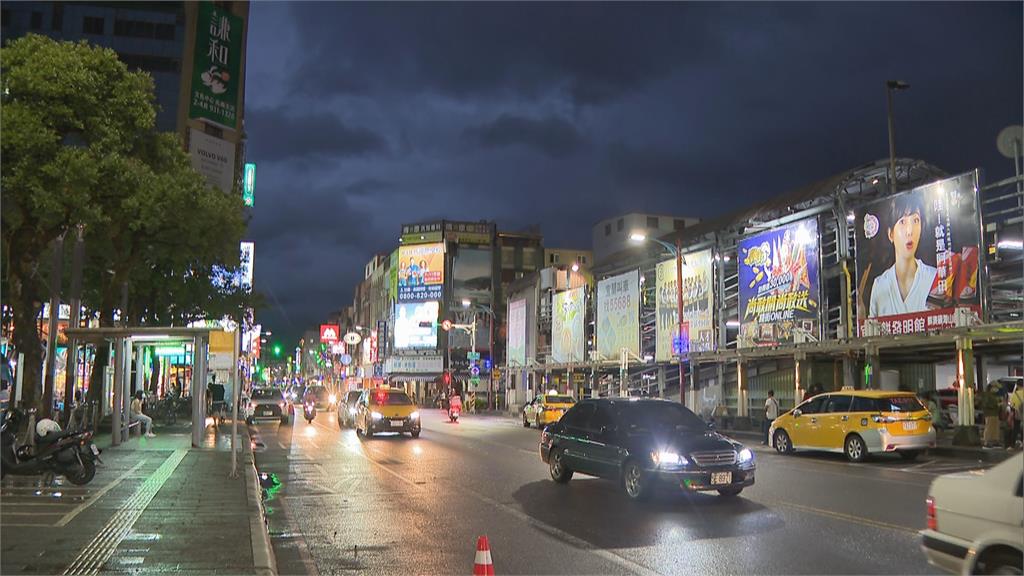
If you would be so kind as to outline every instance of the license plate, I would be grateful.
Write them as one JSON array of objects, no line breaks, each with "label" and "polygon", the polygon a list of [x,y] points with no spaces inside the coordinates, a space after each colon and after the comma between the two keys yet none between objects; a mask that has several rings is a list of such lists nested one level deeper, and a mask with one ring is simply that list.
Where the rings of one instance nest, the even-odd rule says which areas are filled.
[{"label": "license plate", "polygon": [[404,426],[404,424],[403,420],[391,420],[389,424],[393,427],[400,427]]},{"label": "license plate", "polygon": [[916,430],[917,426],[917,422],[915,421],[904,421],[903,424],[903,429],[906,431],[912,431]]},{"label": "license plate", "polygon": [[711,485],[724,485],[732,483],[732,472],[715,472],[711,474]]},{"label": "license plate", "polygon": [[97,447],[95,445],[91,444],[90,443],[90,448],[92,452],[95,456],[99,456],[99,451]]}]

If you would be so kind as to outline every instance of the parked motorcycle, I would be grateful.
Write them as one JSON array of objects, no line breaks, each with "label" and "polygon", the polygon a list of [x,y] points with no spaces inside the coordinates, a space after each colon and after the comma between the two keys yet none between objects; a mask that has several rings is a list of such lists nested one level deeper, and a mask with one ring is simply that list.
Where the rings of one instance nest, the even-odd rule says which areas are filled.
[{"label": "parked motorcycle", "polygon": [[314,400],[310,399],[304,402],[304,416],[308,423],[312,423],[316,416],[316,405]]},{"label": "parked motorcycle", "polygon": [[56,423],[50,420],[42,420],[31,433],[36,434],[35,445],[18,443],[17,432],[22,417],[17,410],[9,410],[0,429],[0,478],[8,474],[17,475],[28,475],[51,474],[64,476],[72,485],[86,485],[95,477],[97,460],[102,462],[99,457],[100,452],[92,440],[93,434],[92,430],[74,431],[62,431]]}]

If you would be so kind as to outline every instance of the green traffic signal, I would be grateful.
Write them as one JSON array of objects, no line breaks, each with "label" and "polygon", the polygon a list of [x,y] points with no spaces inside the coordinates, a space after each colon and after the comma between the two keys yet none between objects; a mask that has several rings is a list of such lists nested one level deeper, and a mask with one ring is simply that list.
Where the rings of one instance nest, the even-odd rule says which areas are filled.
[{"label": "green traffic signal", "polygon": [[280,344],[274,344],[273,348],[273,352],[275,357],[280,357],[281,353],[281,348]]}]

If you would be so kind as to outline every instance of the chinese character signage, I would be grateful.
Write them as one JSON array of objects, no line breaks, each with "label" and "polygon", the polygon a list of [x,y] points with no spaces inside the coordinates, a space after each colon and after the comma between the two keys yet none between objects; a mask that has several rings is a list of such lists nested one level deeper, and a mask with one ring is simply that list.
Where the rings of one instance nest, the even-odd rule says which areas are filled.
[{"label": "chinese character signage", "polygon": [[507,335],[508,343],[507,347],[508,353],[508,366],[522,366],[526,364],[526,299],[510,302],[508,308],[508,322]]},{"label": "chinese character signage", "polygon": [[250,207],[254,206],[254,193],[255,183],[256,163],[247,163],[244,165],[243,180],[243,199],[244,205]]},{"label": "chinese character signage", "polygon": [[[923,186],[869,204],[856,211],[857,287],[857,309],[859,334],[908,334],[955,326],[954,312],[962,308],[970,319],[977,321],[982,315],[979,284],[980,228],[977,197],[978,172],[971,172]],[[878,322],[876,330],[864,330],[868,319]]]},{"label": "chinese character signage", "polygon": [[403,246],[399,247],[399,257],[397,277],[397,300],[401,302],[440,301],[443,295],[444,273],[444,243],[439,243]]},{"label": "chinese character signage", "polygon": [[196,39],[190,92],[189,117],[207,119],[235,131],[238,124],[238,97],[241,78],[240,72],[242,56],[243,19],[212,3],[205,1],[198,4]]},{"label": "chinese character signage", "polygon": [[713,303],[713,263],[711,251],[707,250],[685,255],[682,268],[683,284],[683,338],[679,337],[677,278],[677,263],[675,258],[659,263],[656,270],[656,361],[668,361],[674,356],[691,352],[710,351],[714,349]]},{"label": "chinese character signage", "polygon": [[557,293],[553,295],[552,309],[552,338],[551,342],[552,356],[552,361],[556,363],[579,362],[584,361],[584,336],[585,294],[583,286],[575,289]]},{"label": "chinese character signage", "polygon": [[240,243],[240,275],[238,281],[243,289],[247,292],[251,291],[253,281],[254,249],[254,243],[244,241]]},{"label": "chinese character signage", "polygon": [[322,324],[320,327],[320,341],[324,343],[332,344],[336,342],[340,339],[340,326],[336,324]]},{"label": "chinese character signage", "polygon": [[395,305],[394,339],[395,349],[406,349],[427,348],[432,349],[437,347],[437,324],[439,309],[439,301],[417,303],[400,303]]},{"label": "chinese character signage", "polygon": [[639,270],[634,271],[600,281],[597,286],[597,344],[599,354],[606,359],[619,359],[622,348],[626,348],[636,356],[640,356],[639,317]]},{"label": "chinese character signage", "polygon": [[743,240],[738,246],[740,331],[739,342],[740,347],[770,346],[803,341],[807,337],[818,338],[820,305],[818,228],[816,220],[810,219],[781,227]]}]

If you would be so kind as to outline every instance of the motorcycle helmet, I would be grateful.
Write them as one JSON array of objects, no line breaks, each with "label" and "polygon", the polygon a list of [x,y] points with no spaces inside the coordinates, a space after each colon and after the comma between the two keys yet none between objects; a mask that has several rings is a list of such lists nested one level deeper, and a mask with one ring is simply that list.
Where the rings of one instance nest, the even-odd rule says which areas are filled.
[{"label": "motorcycle helmet", "polygon": [[49,433],[54,432],[61,432],[61,427],[57,422],[51,419],[44,418],[36,423],[36,434],[39,436],[45,436]]}]

